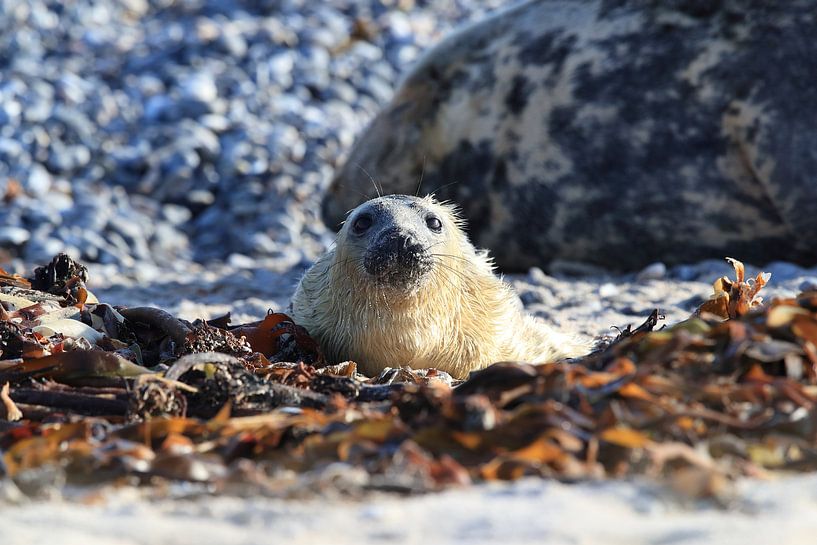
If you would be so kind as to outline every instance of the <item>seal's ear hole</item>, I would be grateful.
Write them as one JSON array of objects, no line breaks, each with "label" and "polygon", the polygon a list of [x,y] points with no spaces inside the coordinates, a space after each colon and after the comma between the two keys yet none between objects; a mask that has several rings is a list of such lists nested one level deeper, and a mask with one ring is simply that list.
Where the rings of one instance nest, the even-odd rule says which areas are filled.
[{"label": "seal's ear hole", "polygon": [[433,215],[426,216],[426,224],[429,229],[434,232],[437,233],[441,232],[442,228],[442,224],[441,220],[437,217]]},{"label": "seal's ear hole", "polygon": [[357,234],[361,234],[368,230],[371,226],[373,222],[372,216],[368,214],[362,214],[353,221],[352,228],[353,232]]}]

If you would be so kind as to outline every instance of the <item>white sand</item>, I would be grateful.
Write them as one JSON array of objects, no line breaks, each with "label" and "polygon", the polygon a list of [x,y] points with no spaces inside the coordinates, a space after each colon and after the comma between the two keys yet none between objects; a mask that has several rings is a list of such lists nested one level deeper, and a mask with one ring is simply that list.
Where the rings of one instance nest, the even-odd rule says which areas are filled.
[{"label": "white sand", "polygon": [[0,541],[5,545],[182,545],[255,545],[261,543],[285,543],[293,545],[398,543],[403,544],[488,543],[517,544],[663,544],[812,545],[817,538],[817,476],[786,478],[775,482],[741,481],[740,498],[729,511],[706,505],[682,505],[652,484],[621,482],[566,484],[531,479],[508,485],[485,485],[419,497],[376,496],[363,501],[286,500],[221,498],[145,501],[130,490],[112,494],[100,505],[58,502],[39,503],[3,508],[0,518]]}]

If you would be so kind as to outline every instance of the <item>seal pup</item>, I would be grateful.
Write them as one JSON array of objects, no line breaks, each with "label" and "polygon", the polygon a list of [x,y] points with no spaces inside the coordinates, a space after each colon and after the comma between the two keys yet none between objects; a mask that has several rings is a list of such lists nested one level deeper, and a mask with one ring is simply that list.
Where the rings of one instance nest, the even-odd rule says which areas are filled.
[{"label": "seal pup", "polygon": [[469,237],[477,246],[488,248],[502,271],[525,270],[534,265],[545,268],[553,260],[586,262],[618,270],[636,270],[658,260],[669,265],[731,255],[758,265],[777,259],[817,265],[817,130],[817,86],[806,83],[817,70],[817,20],[814,0],[772,2],[669,0],[660,2],[532,0],[515,4],[459,30],[428,51],[409,72],[390,102],[359,138],[325,196],[322,213],[328,226],[336,227],[349,209],[375,195],[361,169],[376,177],[384,193],[414,193],[414,181],[424,172],[423,187],[458,205],[469,222]]},{"label": "seal pup", "polygon": [[352,211],[338,234],[335,245],[306,272],[298,285],[291,304],[291,317],[318,341],[330,363],[353,359],[365,374],[372,376],[389,367],[438,368],[457,378],[466,378],[469,372],[497,362],[509,360],[544,363],[589,352],[589,344],[569,335],[555,331],[538,319],[525,314],[519,299],[510,286],[494,273],[492,262],[485,251],[476,250],[463,231],[463,223],[453,206],[436,201],[430,196],[422,198],[403,195],[388,195],[370,200]]}]

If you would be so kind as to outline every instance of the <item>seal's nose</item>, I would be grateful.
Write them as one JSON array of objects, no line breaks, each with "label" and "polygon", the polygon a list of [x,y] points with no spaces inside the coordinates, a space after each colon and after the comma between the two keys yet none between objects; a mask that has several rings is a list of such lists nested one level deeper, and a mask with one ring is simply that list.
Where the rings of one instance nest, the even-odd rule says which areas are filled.
[{"label": "seal's nose", "polygon": [[376,276],[399,271],[406,273],[411,272],[422,259],[424,252],[424,247],[412,234],[393,230],[383,234],[376,245],[372,248],[364,262],[365,269],[371,274]]},{"label": "seal's nose", "polygon": [[392,233],[386,240],[385,247],[388,253],[394,255],[400,260],[413,259],[420,255],[423,251],[423,247],[411,233]]}]

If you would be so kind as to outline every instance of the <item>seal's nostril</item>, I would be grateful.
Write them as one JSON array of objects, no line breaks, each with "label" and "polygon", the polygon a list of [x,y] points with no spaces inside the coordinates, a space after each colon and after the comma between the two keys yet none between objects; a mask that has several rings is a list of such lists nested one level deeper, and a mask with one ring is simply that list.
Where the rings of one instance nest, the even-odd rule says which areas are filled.
[{"label": "seal's nostril", "polygon": [[387,233],[380,245],[382,250],[398,257],[415,254],[423,248],[412,235],[397,232]]},{"label": "seal's nostril", "polygon": [[401,257],[411,258],[415,258],[423,253],[424,249],[423,245],[416,241],[414,238],[409,236],[410,237],[403,237],[401,245],[399,249],[399,253]]},{"label": "seal's nostril", "polygon": [[422,245],[415,242],[412,242],[405,247],[405,252],[410,255],[414,256],[418,256],[422,253],[424,249]]}]

